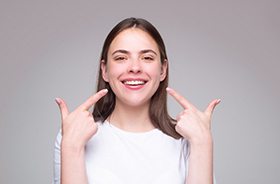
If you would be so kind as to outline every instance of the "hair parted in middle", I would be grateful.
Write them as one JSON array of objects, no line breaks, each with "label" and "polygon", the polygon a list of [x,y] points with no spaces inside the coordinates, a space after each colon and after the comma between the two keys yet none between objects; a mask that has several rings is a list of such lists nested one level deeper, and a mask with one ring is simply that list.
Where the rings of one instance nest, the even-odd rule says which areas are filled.
[{"label": "hair parted in middle", "polygon": [[[97,91],[105,88],[108,89],[108,93],[95,104],[94,109],[92,114],[95,121],[99,121],[104,122],[111,114],[115,108],[116,98],[114,93],[111,88],[108,82],[103,79],[101,65],[103,61],[105,65],[107,64],[108,52],[110,46],[115,37],[120,33],[125,30],[131,28],[137,28],[147,33],[154,39],[157,44],[158,48],[160,52],[160,59],[162,64],[168,61],[164,42],[160,34],[157,30],[151,23],[144,19],[131,17],[123,20],[116,25],[110,32],[106,38],[102,49],[99,67],[99,71],[97,85]],[[149,116],[152,123],[155,127],[159,129],[163,132],[172,137],[178,139],[183,137],[175,131],[175,120],[168,114],[167,105],[167,94],[166,89],[168,86],[168,68],[167,66],[166,76],[164,80],[160,82],[159,86],[157,90],[152,97],[150,102],[149,111]]]}]

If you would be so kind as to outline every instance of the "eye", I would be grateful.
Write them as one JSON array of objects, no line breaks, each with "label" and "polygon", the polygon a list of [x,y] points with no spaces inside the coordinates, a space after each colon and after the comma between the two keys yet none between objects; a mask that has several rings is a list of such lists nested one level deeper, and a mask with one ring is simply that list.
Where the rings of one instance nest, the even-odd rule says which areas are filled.
[{"label": "eye", "polygon": [[144,57],[145,60],[153,60],[153,58],[151,57]]},{"label": "eye", "polygon": [[126,57],[124,56],[117,56],[113,59],[117,61],[122,61],[126,60]]},{"label": "eye", "polygon": [[154,57],[150,56],[143,56],[142,59],[146,61],[153,61],[154,59]]}]

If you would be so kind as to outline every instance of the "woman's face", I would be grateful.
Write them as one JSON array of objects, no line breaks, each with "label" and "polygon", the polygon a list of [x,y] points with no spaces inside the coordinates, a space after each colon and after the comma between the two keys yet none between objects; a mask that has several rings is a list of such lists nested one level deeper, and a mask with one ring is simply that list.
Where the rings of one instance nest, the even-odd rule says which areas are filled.
[{"label": "woman's face", "polygon": [[134,106],[148,105],[151,98],[158,88],[160,81],[164,80],[166,76],[167,62],[161,63],[160,53],[157,44],[153,38],[147,33],[138,28],[130,28],[123,31],[116,36],[109,47],[107,64],[102,63],[101,67],[103,79],[110,84],[111,87],[116,96],[116,103],[122,103],[123,105]]}]

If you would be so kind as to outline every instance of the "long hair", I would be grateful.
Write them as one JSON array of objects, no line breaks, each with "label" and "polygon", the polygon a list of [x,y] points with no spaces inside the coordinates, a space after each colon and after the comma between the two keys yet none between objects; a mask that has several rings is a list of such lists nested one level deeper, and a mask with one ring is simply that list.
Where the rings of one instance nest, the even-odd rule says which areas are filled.
[{"label": "long hair", "polygon": [[[94,109],[92,114],[95,121],[99,121],[104,122],[111,114],[115,108],[116,98],[108,82],[104,81],[103,76],[102,78],[101,61],[107,64],[108,51],[111,43],[118,34],[123,31],[129,28],[135,27],[140,29],[144,31],[150,35],[156,42],[160,52],[160,59],[162,64],[168,61],[164,42],[160,34],[157,30],[151,23],[144,19],[138,18],[127,18],[117,24],[111,31],[106,38],[102,49],[100,61],[98,78],[97,85],[97,91],[105,88],[108,89],[108,93],[95,104]],[[170,136],[177,139],[181,138],[182,136],[176,132],[174,122],[176,121],[168,114],[167,105],[167,94],[166,89],[168,86],[168,68],[167,66],[166,76],[164,80],[160,82],[158,89],[155,93],[151,98],[149,109],[149,116],[153,125],[160,130]]]}]

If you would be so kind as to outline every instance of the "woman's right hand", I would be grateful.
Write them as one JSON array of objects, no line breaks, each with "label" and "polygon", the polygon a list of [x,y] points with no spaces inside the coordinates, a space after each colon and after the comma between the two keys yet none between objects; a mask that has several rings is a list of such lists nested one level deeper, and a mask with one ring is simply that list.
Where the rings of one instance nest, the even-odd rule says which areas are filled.
[{"label": "woman's right hand", "polygon": [[87,100],[72,112],[69,112],[68,108],[66,104],[63,99],[57,98],[56,97],[56,101],[60,109],[61,116],[62,120],[62,146],[65,147],[72,149],[79,150],[79,151],[83,150],[85,146],[88,141],[97,131],[97,125],[94,121],[93,117],[89,110],[97,101],[107,94],[108,90],[107,89],[103,89],[87,99]]}]

